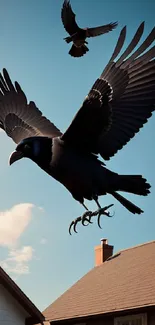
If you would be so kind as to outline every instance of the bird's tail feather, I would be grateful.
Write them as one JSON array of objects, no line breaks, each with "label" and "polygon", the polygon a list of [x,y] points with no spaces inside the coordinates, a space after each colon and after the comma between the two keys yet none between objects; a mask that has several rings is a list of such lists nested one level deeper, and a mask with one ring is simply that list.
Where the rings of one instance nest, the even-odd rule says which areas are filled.
[{"label": "bird's tail feather", "polygon": [[119,177],[117,185],[117,191],[122,191],[139,195],[141,195],[145,196],[149,194],[150,193],[149,188],[151,187],[149,183],[148,184],[145,178],[144,178],[140,175],[119,175]]},{"label": "bird's tail feather", "polygon": [[[146,179],[145,179],[140,175],[120,175],[119,174],[117,191],[122,191],[139,195],[146,196],[150,193],[149,188],[151,187],[149,183],[147,183]],[[138,207],[128,200],[121,195],[116,192],[111,192],[112,195],[128,210],[134,214],[137,213],[137,214],[141,214],[143,211]]]},{"label": "bird's tail feather", "polygon": [[82,47],[77,47],[73,44],[69,52],[70,55],[74,57],[80,57],[84,55],[87,51],[89,51],[88,47],[85,45],[80,46]]},{"label": "bird's tail feather", "polygon": [[112,193],[111,194],[127,209],[127,210],[134,214],[139,214],[143,213],[143,209],[142,211],[138,206],[135,205],[131,202],[118,193],[114,192]]}]

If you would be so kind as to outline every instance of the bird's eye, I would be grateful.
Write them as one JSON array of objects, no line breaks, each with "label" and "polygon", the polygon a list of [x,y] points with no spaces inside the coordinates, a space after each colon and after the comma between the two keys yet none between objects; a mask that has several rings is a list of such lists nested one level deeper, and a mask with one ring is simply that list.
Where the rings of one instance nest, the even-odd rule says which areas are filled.
[{"label": "bird's eye", "polygon": [[25,151],[28,151],[32,148],[27,144],[26,143],[24,147]]}]

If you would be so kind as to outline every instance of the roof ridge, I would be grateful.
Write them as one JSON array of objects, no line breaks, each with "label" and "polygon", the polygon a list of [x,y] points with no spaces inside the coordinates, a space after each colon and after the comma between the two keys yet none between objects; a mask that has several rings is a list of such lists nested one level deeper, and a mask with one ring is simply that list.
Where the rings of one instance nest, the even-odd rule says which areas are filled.
[{"label": "roof ridge", "polygon": [[128,251],[129,250],[138,248],[142,246],[151,244],[155,243],[155,240],[154,240],[140,244],[138,244],[138,245],[123,249],[116,252],[113,256],[115,256],[115,255],[125,251]]}]

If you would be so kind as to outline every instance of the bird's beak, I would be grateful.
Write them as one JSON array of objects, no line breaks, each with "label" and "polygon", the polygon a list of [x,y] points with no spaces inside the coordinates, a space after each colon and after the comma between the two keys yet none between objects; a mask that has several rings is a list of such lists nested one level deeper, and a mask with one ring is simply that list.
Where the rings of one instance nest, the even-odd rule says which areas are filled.
[{"label": "bird's beak", "polygon": [[12,153],[9,158],[9,165],[11,165],[16,161],[21,159],[22,157],[23,159],[23,153],[19,151],[16,151],[12,152]]}]

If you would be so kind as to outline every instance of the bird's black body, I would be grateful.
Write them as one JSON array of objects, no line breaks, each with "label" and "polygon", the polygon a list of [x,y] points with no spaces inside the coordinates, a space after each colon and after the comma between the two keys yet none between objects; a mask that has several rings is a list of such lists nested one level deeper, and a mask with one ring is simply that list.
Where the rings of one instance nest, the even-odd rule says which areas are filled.
[{"label": "bird's black body", "polygon": [[[68,189],[75,199],[82,203],[84,202],[84,199],[92,200],[95,195],[103,195],[110,191],[110,189],[114,187],[114,182],[116,184],[117,174],[113,173],[109,171],[103,167],[103,163],[97,159],[97,157],[92,154],[89,154],[82,151],[77,151],[73,146],[69,146],[64,143],[60,138],[54,138],[53,140],[49,139],[44,139],[46,143],[44,145],[43,152],[41,148],[40,156],[38,152],[38,157],[31,156],[31,159],[35,162],[44,170],[51,176],[64,185]],[[51,159],[50,161],[47,159],[49,150],[48,142],[52,141],[51,142]],[[45,148],[48,150],[45,152]]]},{"label": "bird's black body", "polygon": [[95,82],[89,93],[83,102],[81,107],[68,128],[63,134],[55,125],[43,116],[36,106],[34,102],[27,103],[27,99],[19,84],[16,81],[14,86],[6,70],[0,76],[0,126],[17,144],[16,151],[10,156],[10,164],[24,157],[28,157],[47,173],[66,187],[75,199],[81,203],[87,209],[84,203],[84,199],[95,200],[99,207],[98,197],[102,195],[110,194],[114,197],[127,209],[131,212],[141,214],[142,210],[117,192],[118,191],[131,193],[144,196],[148,195],[150,186],[141,175],[120,175],[107,169],[104,163],[98,159],[99,153],[104,160],[108,160],[127,144],[143,126],[151,115],[155,108],[155,46],[149,47],[155,39],[155,27],[139,47],[135,49],[142,35],[144,27],[142,22],[129,45],[119,59],[115,62],[116,58],[120,52],[124,43],[126,34],[126,26],[122,29],[115,48],[110,60],[101,75]]},{"label": "bird's black body", "polygon": [[69,34],[70,36],[63,39],[68,43],[73,42],[73,44],[69,52],[70,55],[74,57],[80,57],[84,55],[85,53],[89,51],[88,47],[84,44],[89,44],[86,40],[86,38],[99,36],[100,35],[107,33],[111,31],[115,28],[117,27],[117,22],[113,23],[109,23],[109,24],[92,28],[80,28],[77,24],[75,19],[75,15],[70,4],[70,0],[64,0],[64,1],[61,12],[61,17],[64,27]]},{"label": "bird's black body", "polygon": [[146,196],[149,192],[150,185],[145,182],[147,181],[140,176],[133,176],[119,175],[107,169],[101,161],[95,155],[79,150],[78,151],[72,146],[65,144],[65,142],[58,137],[52,139],[45,137],[33,137],[25,139],[17,146],[16,151],[18,152],[22,152],[24,156],[32,160],[47,173],[65,186],[76,200],[83,204],[84,203],[84,199],[91,200],[99,196],[109,193],[115,196],[115,191],[124,191]]},{"label": "bird's black body", "polygon": [[[97,159],[95,155],[87,153],[83,151],[78,151],[72,146],[67,145],[61,138],[57,137],[52,139],[47,137],[32,137],[24,139],[17,147],[16,150],[23,153],[25,158],[29,158],[32,160],[41,168],[51,176],[64,185],[71,193],[75,199],[82,203],[83,203],[84,199],[92,200],[94,195],[102,195],[106,193],[112,184],[114,177],[116,174],[109,171],[103,167],[103,163]],[[111,174],[111,183],[109,180]],[[106,177],[108,181],[107,183]]]}]

